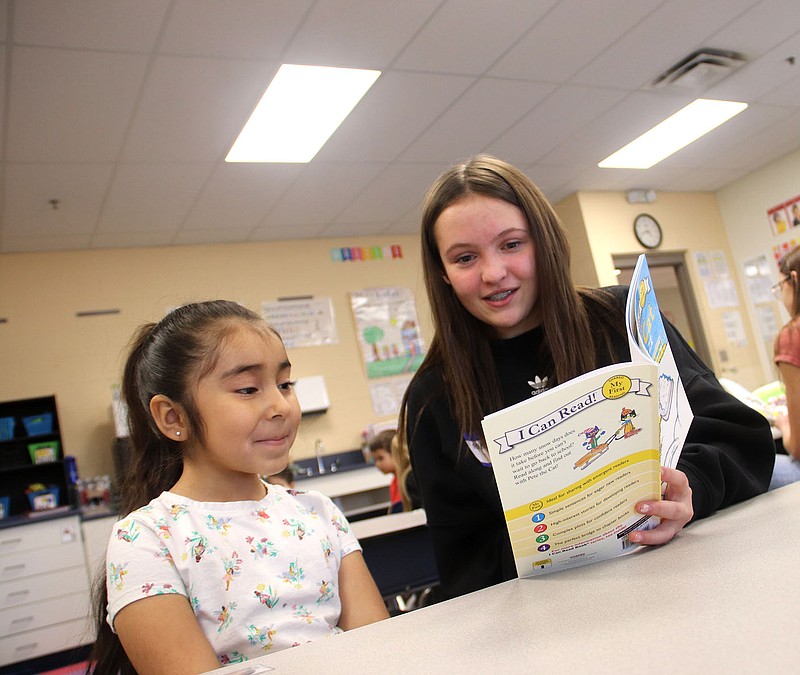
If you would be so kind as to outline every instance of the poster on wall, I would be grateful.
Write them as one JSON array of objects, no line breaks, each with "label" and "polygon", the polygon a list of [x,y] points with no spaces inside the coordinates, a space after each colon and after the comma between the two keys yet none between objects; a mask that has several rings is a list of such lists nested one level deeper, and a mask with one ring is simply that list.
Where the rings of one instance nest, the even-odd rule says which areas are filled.
[{"label": "poster on wall", "polygon": [[775,265],[775,269],[779,272],[779,265],[782,258],[800,244],[798,240],[792,238],[777,245],[773,246],[773,256]]},{"label": "poster on wall", "polygon": [[740,311],[735,310],[721,312],[723,325],[727,341],[739,347],[745,347],[748,343],[742,315]]},{"label": "poster on wall", "polygon": [[310,296],[304,297],[280,299],[276,301],[262,301],[262,316],[280,335],[287,349],[334,344],[338,342],[333,309],[331,298],[315,298]]},{"label": "poster on wall", "polygon": [[762,255],[743,261],[744,276],[747,290],[750,296],[751,301],[755,304],[762,303],[772,303],[774,299],[771,288],[773,283],[771,270],[767,260],[767,255]]},{"label": "poster on wall", "polygon": [[771,366],[773,345],[779,329],[779,315],[784,311],[782,305],[774,296],[772,292],[772,286],[777,277],[775,267],[768,254],[764,253],[742,261],[746,291],[749,295],[753,308],[758,337],[757,342],[763,357]]},{"label": "poster on wall", "polygon": [[730,271],[724,251],[720,250],[713,250],[709,251],[696,251],[694,256],[699,275],[702,279],[708,305],[714,309],[739,306],[739,300],[734,281],[730,277]]},{"label": "poster on wall", "polygon": [[387,377],[416,372],[424,357],[425,349],[419,327],[414,297],[411,289],[399,287],[383,287],[350,292],[351,305],[358,339],[368,379]]},{"label": "poster on wall", "polygon": [[782,203],[767,209],[767,215],[773,235],[778,236],[786,233],[793,228],[800,227],[800,194]]},{"label": "poster on wall", "polygon": [[374,412],[378,417],[389,416],[398,417],[403,396],[411,380],[411,375],[406,376],[400,376],[374,382],[369,385],[369,389]]},{"label": "poster on wall", "polygon": [[766,305],[760,305],[755,308],[755,312],[757,319],[757,325],[764,341],[768,346],[772,346],[779,331],[779,320],[772,308]]}]

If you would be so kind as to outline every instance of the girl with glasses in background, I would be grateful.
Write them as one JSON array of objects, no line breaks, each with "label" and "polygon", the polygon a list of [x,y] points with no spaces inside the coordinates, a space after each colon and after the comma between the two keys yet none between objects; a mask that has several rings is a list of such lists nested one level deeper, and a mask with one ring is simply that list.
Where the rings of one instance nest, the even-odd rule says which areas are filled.
[{"label": "girl with glasses in background", "polygon": [[779,415],[774,424],[781,431],[783,446],[788,455],[778,454],[770,487],[772,489],[800,480],[800,295],[798,291],[798,282],[800,278],[800,246],[795,248],[783,257],[778,266],[783,278],[772,287],[777,299],[783,304],[791,318],[781,329],[775,341],[774,350],[774,361],[778,368],[785,388],[787,413]]}]

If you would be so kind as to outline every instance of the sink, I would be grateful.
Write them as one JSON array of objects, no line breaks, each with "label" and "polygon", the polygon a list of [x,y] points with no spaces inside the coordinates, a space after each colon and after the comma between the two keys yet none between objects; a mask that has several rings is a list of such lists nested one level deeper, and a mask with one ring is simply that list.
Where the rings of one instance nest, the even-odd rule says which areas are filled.
[{"label": "sink", "polygon": [[322,456],[322,463],[325,470],[324,474],[319,470],[318,463],[316,458],[309,458],[292,461],[291,464],[295,472],[295,478],[299,480],[306,478],[364,468],[371,465],[366,462],[360,449],[338,453],[327,454]]}]

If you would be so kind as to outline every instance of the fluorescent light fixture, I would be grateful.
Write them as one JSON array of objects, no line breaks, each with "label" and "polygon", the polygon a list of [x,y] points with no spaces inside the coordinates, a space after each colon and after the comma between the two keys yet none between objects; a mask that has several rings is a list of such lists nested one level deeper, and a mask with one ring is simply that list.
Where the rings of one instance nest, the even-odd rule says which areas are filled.
[{"label": "fluorescent light fixture", "polygon": [[697,99],[602,161],[597,165],[602,168],[624,168],[647,169],[684,147],[741,112],[748,107],[746,103],[706,99]]},{"label": "fluorescent light fixture", "polygon": [[301,163],[310,161],[380,75],[381,71],[283,64],[278,71],[228,153],[226,162],[268,162]]}]

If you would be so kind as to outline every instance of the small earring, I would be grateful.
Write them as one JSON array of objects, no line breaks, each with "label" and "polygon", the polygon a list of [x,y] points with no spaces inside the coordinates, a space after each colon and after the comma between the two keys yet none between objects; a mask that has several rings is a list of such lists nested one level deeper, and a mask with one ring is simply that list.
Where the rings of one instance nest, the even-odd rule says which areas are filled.
[{"label": "small earring", "polygon": [[175,433],[177,434],[175,435],[179,437],[181,435],[181,431],[176,431]]}]

